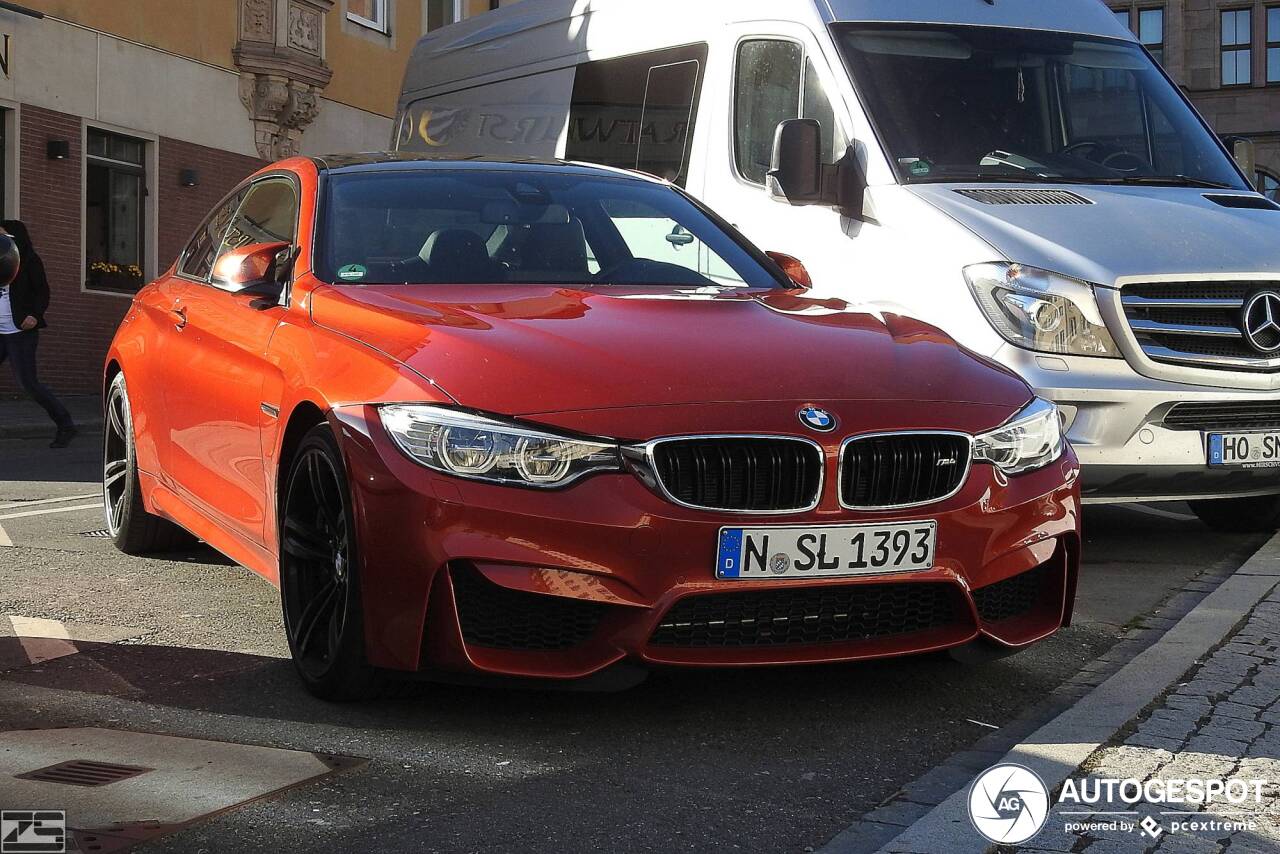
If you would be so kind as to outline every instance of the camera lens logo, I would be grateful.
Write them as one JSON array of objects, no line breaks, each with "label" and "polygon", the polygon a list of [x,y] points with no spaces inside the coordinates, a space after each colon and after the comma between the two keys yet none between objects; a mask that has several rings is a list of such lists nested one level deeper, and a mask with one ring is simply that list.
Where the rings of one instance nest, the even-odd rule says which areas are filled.
[{"label": "camera lens logo", "polygon": [[970,791],[968,806],[970,819],[977,831],[989,841],[999,844],[1019,844],[1035,836],[1043,827],[1048,816],[1049,798],[1047,787],[1036,773],[1020,765],[1004,764],[987,769],[977,778]]}]

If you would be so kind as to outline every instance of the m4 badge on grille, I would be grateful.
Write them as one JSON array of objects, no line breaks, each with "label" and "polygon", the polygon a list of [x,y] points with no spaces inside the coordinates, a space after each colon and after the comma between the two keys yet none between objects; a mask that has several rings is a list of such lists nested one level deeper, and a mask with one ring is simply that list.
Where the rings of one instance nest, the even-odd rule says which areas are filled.
[{"label": "m4 badge on grille", "polygon": [[818,432],[832,432],[836,426],[836,418],[826,410],[811,404],[809,404],[799,410],[798,416],[803,424]]}]

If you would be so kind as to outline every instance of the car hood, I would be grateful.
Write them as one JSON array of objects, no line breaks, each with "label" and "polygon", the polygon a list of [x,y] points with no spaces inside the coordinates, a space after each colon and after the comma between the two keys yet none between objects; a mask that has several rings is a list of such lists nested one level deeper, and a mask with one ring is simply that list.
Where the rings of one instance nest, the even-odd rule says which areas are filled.
[{"label": "car hood", "polygon": [[[1032,190],[1061,189],[1085,198],[1092,204],[987,204],[955,192],[973,185],[912,185],[908,191],[954,218],[1009,261],[1030,265],[1105,286],[1114,286],[1119,278],[1135,276],[1280,272],[1280,210],[1229,209],[1211,200],[1213,196],[1247,196],[1243,191],[1215,191],[1175,187],[1130,187],[1063,185],[1028,185]],[[987,185],[984,189],[1018,190],[1019,185]]]},{"label": "car hood", "polygon": [[756,401],[943,401],[991,404],[1016,409],[1031,399],[1026,385],[1014,374],[962,349],[938,329],[906,317],[859,312],[839,300],[815,300],[789,292],[603,288],[578,289],[537,286],[323,286],[311,295],[313,322],[381,350],[435,383],[462,405],[495,413],[522,415],[613,408]]}]

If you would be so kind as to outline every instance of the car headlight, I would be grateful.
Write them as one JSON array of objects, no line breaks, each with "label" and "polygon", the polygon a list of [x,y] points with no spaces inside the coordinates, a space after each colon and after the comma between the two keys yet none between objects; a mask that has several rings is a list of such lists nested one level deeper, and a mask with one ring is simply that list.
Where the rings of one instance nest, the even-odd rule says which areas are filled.
[{"label": "car headlight", "polygon": [[979,305],[996,330],[1010,343],[1036,351],[1056,354],[1118,358],[1122,357],[1101,316],[1092,286],[1079,280],[1020,264],[988,263],[968,267],[963,271]]},{"label": "car headlight", "polygon": [[621,470],[621,453],[617,445],[571,438],[446,407],[426,404],[399,404],[379,407],[382,423],[399,448],[412,459],[434,470],[461,477],[493,483],[549,488],[564,486],[591,472]]},{"label": "car headlight", "polygon": [[974,445],[974,461],[991,463],[1007,474],[1015,475],[1035,470],[1048,465],[1059,457],[1064,447],[1061,418],[1056,404],[1037,397],[1008,422],[997,429],[977,436]]}]

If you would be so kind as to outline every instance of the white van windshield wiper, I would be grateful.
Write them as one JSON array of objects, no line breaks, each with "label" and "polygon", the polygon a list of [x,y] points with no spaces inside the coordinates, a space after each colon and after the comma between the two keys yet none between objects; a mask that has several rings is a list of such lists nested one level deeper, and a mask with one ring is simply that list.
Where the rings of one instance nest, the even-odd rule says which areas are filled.
[{"label": "white van windshield wiper", "polygon": [[1179,186],[1209,189],[1238,190],[1239,188],[1229,184],[1180,174],[1162,176],[1134,176],[1112,177],[1097,180],[1096,183],[1103,184],[1165,186]]}]

